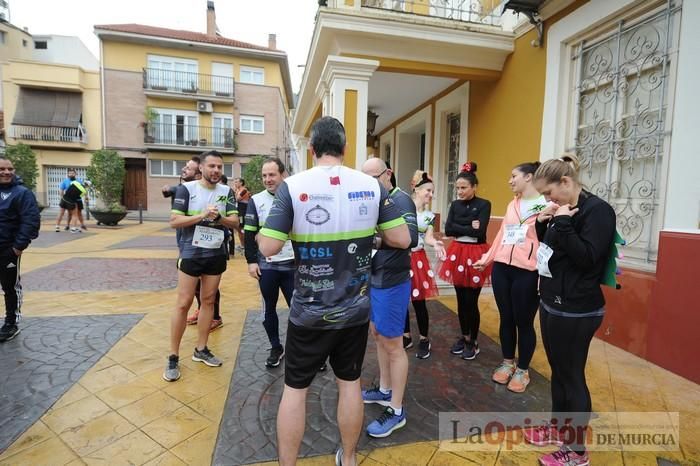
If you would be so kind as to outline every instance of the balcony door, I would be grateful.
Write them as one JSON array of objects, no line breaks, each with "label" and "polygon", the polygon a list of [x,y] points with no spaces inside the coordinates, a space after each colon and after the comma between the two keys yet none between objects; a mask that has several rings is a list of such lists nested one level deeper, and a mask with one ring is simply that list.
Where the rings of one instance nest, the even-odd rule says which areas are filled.
[{"label": "balcony door", "polygon": [[220,147],[232,147],[233,141],[233,119],[232,115],[218,114],[214,114],[212,119],[213,123],[213,145]]},{"label": "balcony door", "polygon": [[198,115],[193,112],[189,112],[178,110],[156,109],[157,115],[155,126],[155,143],[159,144],[182,145],[197,145],[199,138]]},{"label": "balcony door", "polygon": [[149,55],[148,60],[149,74],[148,72],[149,87],[156,89],[172,91],[197,91],[198,71],[198,66],[197,61],[178,58]]},{"label": "balcony door", "polygon": [[233,64],[213,62],[212,65],[211,88],[215,95],[220,96],[233,96]]}]

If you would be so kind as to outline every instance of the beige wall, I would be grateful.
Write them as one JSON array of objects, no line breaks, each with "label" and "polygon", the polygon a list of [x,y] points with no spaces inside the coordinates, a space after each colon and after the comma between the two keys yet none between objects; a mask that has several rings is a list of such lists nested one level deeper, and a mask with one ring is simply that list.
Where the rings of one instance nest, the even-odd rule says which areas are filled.
[{"label": "beige wall", "polygon": [[144,148],[144,129],[138,125],[144,121],[144,115],[147,104],[147,100],[142,87],[142,76],[140,72],[120,71],[104,69],[105,123],[106,147],[133,148]]},{"label": "beige wall", "polygon": [[236,105],[234,126],[240,129],[240,115],[264,116],[265,121],[264,134],[256,134],[240,133],[238,137],[238,153],[242,155],[271,155],[275,146],[284,147],[286,140],[283,136],[286,123],[286,114],[279,89],[274,87],[244,84],[236,83]]},{"label": "beige wall", "polygon": [[[0,31],[5,32],[5,43],[0,45],[0,61],[4,61],[12,59],[31,59],[34,46],[32,38],[30,34],[10,25],[6,23],[0,23]],[[22,40],[26,41],[26,46],[24,46]]]}]

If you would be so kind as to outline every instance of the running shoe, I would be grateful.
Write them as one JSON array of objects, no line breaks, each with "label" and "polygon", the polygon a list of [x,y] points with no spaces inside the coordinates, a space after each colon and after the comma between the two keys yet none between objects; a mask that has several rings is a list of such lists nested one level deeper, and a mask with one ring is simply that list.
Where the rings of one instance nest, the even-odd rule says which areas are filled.
[{"label": "running shoe", "polygon": [[391,390],[386,394],[382,393],[378,386],[374,386],[367,390],[362,390],[362,397],[365,404],[369,404],[374,403],[378,404],[389,407],[390,403],[392,394]]},{"label": "running shoe", "polygon": [[420,339],[418,346],[418,350],[416,354],[416,358],[421,359],[426,359],[430,357],[431,353],[431,345],[429,339]]},{"label": "running shoe", "polygon": [[11,340],[21,331],[16,324],[11,324],[5,323],[0,330],[0,342],[3,342]]},{"label": "running shoe", "polygon": [[342,466],[342,461],[343,451],[342,447],[339,447],[335,455],[335,465],[338,466]]},{"label": "running shoe", "polygon": [[72,228],[71,227],[70,232],[74,234],[77,233],[82,233],[82,231],[78,228]]},{"label": "running shoe", "polygon": [[279,366],[285,354],[284,347],[280,345],[270,349],[270,353],[265,363],[266,367],[271,368]]},{"label": "running shoe", "polygon": [[85,224],[82,224],[80,227],[81,229],[87,231],[87,228]]},{"label": "running shoe", "polygon": [[222,319],[212,319],[210,326],[209,332],[211,333],[212,332],[223,325],[223,323]]},{"label": "running shoe", "polygon": [[543,466],[587,466],[591,463],[587,451],[580,455],[573,451],[568,446],[563,446],[560,450],[547,455],[542,456],[539,460],[539,463]]},{"label": "running shoe", "polygon": [[557,445],[562,445],[563,443],[559,437],[559,432],[556,427],[546,421],[543,425],[525,428],[523,430],[523,434],[525,441],[536,446]]},{"label": "running shoe", "polygon": [[179,379],[181,375],[179,367],[179,357],[173,354],[168,357],[168,362],[165,370],[163,374],[164,380],[171,382]]},{"label": "running shoe", "polygon": [[516,370],[507,386],[507,389],[513,392],[518,393],[523,393],[530,382],[529,371],[518,368]]},{"label": "running shoe", "polygon": [[193,355],[192,360],[196,362],[202,362],[207,365],[211,367],[217,367],[222,365],[222,363],[206,346],[201,350],[199,350],[195,347]]},{"label": "running shoe", "polygon": [[497,383],[502,384],[507,384],[515,371],[516,367],[514,362],[503,361],[494,371],[492,375],[492,380]]},{"label": "running shoe", "polygon": [[406,425],[406,408],[402,409],[401,415],[396,415],[392,407],[388,406],[380,416],[374,421],[368,425],[366,430],[368,435],[375,438],[383,438],[389,436],[394,431]]},{"label": "running shoe", "polygon": [[67,224],[64,228],[64,231],[69,231],[70,229],[70,228]]},{"label": "running shoe", "polygon": [[472,360],[476,358],[480,351],[478,344],[479,343],[475,341],[473,342],[469,341],[471,342],[466,342],[461,356],[463,360]]},{"label": "running shoe", "polygon": [[465,341],[463,337],[460,337],[453,345],[451,348],[450,352],[453,354],[458,355],[463,353],[465,346]]},{"label": "running shoe", "polygon": [[60,226],[58,225],[56,225],[55,228],[55,232],[60,232],[61,230]]},{"label": "running shoe", "polygon": [[186,323],[188,324],[186,325],[193,325],[197,324],[200,310],[198,309],[196,309],[192,315],[187,317]]},{"label": "running shoe", "polygon": [[405,349],[409,349],[413,347],[412,337],[403,336],[403,348]]}]

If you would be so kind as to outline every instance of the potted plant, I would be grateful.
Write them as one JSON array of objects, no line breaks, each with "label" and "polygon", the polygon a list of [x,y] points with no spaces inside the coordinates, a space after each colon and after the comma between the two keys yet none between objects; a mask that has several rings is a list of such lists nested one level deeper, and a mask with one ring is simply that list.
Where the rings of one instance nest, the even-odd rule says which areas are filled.
[{"label": "potted plant", "polygon": [[[21,144],[7,146],[5,152],[6,157],[10,160],[15,168],[15,173],[22,181],[25,187],[34,192],[36,188],[36,183],[39,172],[35,154],[29,145]],[[45,206],[37,200],[38,204],[39,210],[43,210]]]},{"label": "potted plant", "polygon": [[155,125],[158,120],[158,113],[150,106],[146,108],[144,114],[144,121],[141,122],[140,125],[144,130],[144,143],[155,143],[155,135],[156,129]]},{"label": "potted plant", "polygon": [[126,173],[124,160],[116,151],[102,149],[93,153],[90,164],[87,170],[87,177],[92,184],[92,188],[103,205],[99,208],[93,207],[90,211],[94,216],[98,224],[115,225],[126,216],[127,210],[121,203],[125,175]]}]

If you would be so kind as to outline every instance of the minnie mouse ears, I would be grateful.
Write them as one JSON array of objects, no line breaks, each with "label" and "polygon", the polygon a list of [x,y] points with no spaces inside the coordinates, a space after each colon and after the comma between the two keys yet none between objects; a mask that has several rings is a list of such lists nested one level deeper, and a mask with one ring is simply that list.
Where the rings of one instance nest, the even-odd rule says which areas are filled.
[{"label": "minnie mouse ears", "polygon": [[429,175],[425,172],[423,172],[421,176],[421,180],[415,185],[415,188],[427,183],[431,183],[433,182]]},{"label": "minnie mouse ears", "polygon": [[468,161],[461,166],[460,171],[460,172],[475,173],[477,169],[476,163]]}]

